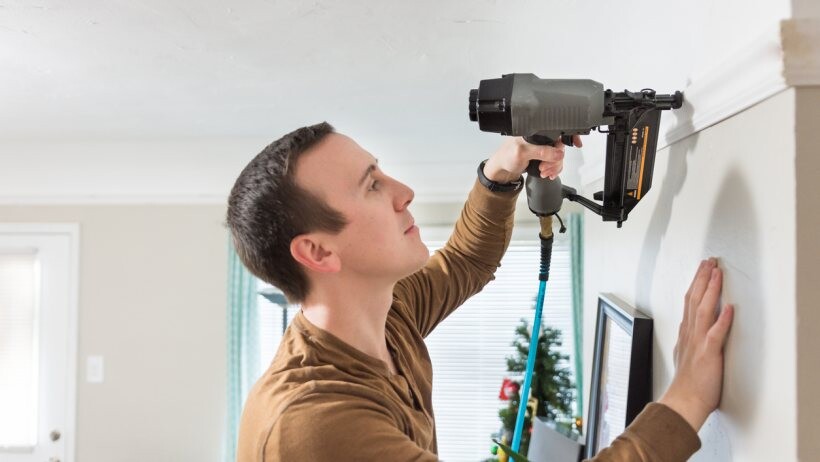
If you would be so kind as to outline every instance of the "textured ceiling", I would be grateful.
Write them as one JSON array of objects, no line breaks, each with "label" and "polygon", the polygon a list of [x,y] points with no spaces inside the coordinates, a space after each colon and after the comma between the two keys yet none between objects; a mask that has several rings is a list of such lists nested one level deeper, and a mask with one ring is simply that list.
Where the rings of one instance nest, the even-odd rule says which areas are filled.
[{"label": "textured ceiling", "polygon": [[[6,137],[49,136],[258,136],[323,119],[353,128],[381,129],[391,132],[409,131],[442,136],[469,127],[466,112],[467,93],[479,80],[510,72],[533,72],[545,76],[588,77],[608,80],[605,85],[642,87],[655,82],[676,59],[670,56],[639,63],[627,82],[618,69],[627,65],[622,52],[611,47],[640,35],[621,21],[612,21],[604,14],[589,16],[581,2],[557,1],[285,1],[252,1],[228,2],[184,0],[72,1],[2,1],[0,7],[1,122]],[[606,38],[601,31],[612,30]]]},{"label": "textured ceiling", "polygon": [[[481,133],[467,117],[467,95],[481,80],[512,72],[530,72],[550,78],[592,78],[616,90],[653,87],[662,92],[683,89],[694,65],[717,53],[704,53],[717,27],[731,12],[733,21],[753,24],[771,20],[771,11],[752,8],[734,11],[740,0],[699,0],[677,6],[645,0],[626,0],[609,4],[588,0],[435,1],[431,0],[262,1],[168,0],[0,0],[0,144],[14,142],[121,140],[259,139],[259,146],[296,127],[326,119],[355,138],[390,165],[410,165],[423,175],[428,167],[442,169],[474,163],[500,142],[498,135]],[[602,156],[603,144],[591,139],[586,150]],[[724,33],[721,42],[730,50],[733,41],[736,33]]]}]

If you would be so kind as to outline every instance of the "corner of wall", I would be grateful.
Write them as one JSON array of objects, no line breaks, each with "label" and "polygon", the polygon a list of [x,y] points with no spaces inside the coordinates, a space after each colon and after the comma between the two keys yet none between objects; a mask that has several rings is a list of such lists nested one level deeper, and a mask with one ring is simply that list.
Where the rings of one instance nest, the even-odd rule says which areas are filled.
[{"label": "corner of wall", "polygon": [[817,283],[817,275],[820,271],[820,242],[817,238],[817,233],[820,228],[820,215],[817,205],[820,200],[820,158],[820,130],[820,86],[799,88],[796,94],[796,200],[797,205],[796,228],[796,291],[797,383],[798,459],[802,461],[820,460],[820,440],[815,436],[820,425],[820,398],[817,393],[820,388],[820,371],[817,367],[817,354],[820,350],[820,338],[817,334],[817,328],[820,324],[820,312],[817,308],[817,302],[820,298],[820,287]]}]

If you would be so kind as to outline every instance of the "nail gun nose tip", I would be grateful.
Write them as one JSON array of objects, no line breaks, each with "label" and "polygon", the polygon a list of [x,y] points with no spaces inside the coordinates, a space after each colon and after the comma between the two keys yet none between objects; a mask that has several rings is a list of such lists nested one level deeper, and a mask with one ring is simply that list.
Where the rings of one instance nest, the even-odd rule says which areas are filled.
[{"label": "nail gun nose tip", "polygon": [[675,110],[681,107],[683,102],[683,93],[680,91],[676,91],[674,95],[672,106]]}]

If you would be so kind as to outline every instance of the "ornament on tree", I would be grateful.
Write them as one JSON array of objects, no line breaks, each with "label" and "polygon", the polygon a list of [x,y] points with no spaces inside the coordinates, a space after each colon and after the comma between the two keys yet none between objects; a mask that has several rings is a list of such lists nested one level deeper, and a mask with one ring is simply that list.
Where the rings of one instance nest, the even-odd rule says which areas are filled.
[{"label": "ornament on tree", "polygon": [[520,388],[520,384],[508,378],[504,378],[502,384],[501,389],[499,395],[499,399],[505,401],[509,400],[514,393],[518,393]]}]

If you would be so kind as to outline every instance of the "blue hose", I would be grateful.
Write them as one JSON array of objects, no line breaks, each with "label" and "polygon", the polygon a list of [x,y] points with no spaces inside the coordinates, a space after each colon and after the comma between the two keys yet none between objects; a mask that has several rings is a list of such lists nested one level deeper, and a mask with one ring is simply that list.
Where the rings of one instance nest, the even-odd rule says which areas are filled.
[{"label": "blue hose", "polygon": [[547,239],[541,238],[541,265],[539,273],[539,289],[535,309],[535,317],[533,322],[532,331],[527,360],[524,382],[519,394],[520,398],[519,407],[516,420],[514,433],[511,447],[515,452],[519,452],[526,412],[528,399],[533,376],[534,368],[542,322],[541,320],[544,300],[546,293],[546,284],[549,274],[553,238],[551,236]]},{"label": "blue hose", "polygon": [[546,287],[546,281],[540,281],[535,316],[526,367],[526,373],[520,395],[520,400],[512,445],[514,451],[518,452],[520,445],[527,406],[527,400],[531,385],[538,343],[538,339],[541,328],[541,318],[543,303],[545,297]]}]

